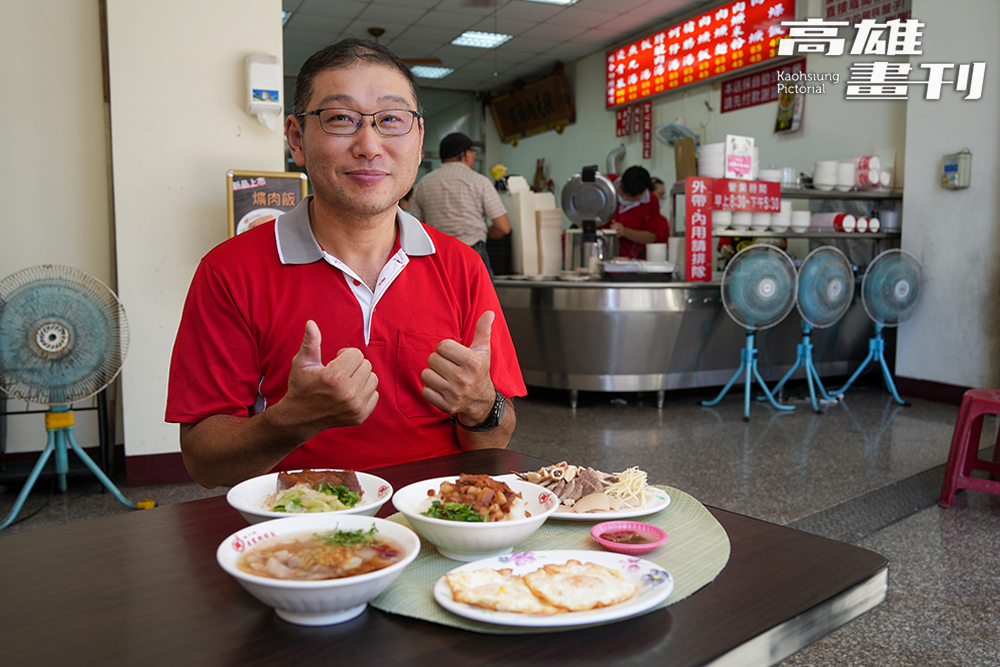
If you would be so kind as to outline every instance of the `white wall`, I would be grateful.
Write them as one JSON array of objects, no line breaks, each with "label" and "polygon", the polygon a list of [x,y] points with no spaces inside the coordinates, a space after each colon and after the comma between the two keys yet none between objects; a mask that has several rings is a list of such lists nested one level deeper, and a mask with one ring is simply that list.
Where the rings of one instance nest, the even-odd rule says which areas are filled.
[{"label": "white wall", "polygon": [[[4,0],[0,5],[0,87],[6,100],[0,113],[0,200],[4,204],[3,231],[0,247],[0,280],[20,270],[42,264],[62,264],[86,271],[116,289],[113,249],[113,228],[109,212],[109,183],[98,5],[92,0]],[[8,416],[8,452],[39,451],[46,443],[43,414]],[[95,412],[77,412],[75,438],[84,447],[96,446],[99,438]],[[10,399],[6,410],[41,410],[47,407]]]},{"label": "white wall", "polygon": [[[995,37],[1000,21],[1000,4],[993,0],[965,0],[959,19],[950,4],[929,0],[913,0],[913,16],[926,23],[924,56],[912,58],[913,64],[987,62],[987,73],[982,100],[962,101],[962,95],[945,88],[939,101],[924,100],[922,93],[911,97],[906,118],[908,186],[904,196],[905,219],[902,247],[914,253],[926,270],[926,294],[913,318],[899,327],[896,371],[903,376],[963,386],[997,387],[1000,350],[1000,196],[996,185],[1000,179],[1000,90],[995,68],[1000,64],[1000,46]],[[944,190],[939,184],[942,156],[967,148],[973,153],[971,188],[957,191]]]},{"label": "white wall", "polygon": [[252,53],[282,55],[281,0],[244,0],[238,4],[195,0],[150,3],[127,0],[107,0],[112,114],[112,137],[117,253],[120,295],[128,310],[133,344],[123,374],[126,452],[129,456],[178,451],[178,427],[163,421],[169,361],[177,324],[190,280],[201,256],[227,237],[226,172],[231,169],[283,171],[283,137],[280,129],[271,131],[246,113],[245,56]]}]

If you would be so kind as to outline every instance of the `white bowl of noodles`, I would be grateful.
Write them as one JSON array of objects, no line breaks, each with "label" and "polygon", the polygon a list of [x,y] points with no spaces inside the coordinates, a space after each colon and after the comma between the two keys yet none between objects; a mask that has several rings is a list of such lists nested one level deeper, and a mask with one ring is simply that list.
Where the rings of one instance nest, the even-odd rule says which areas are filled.
[{"label": "white bowl of noodles", "polygon": [[[421,541],[412,530],[398,523],[373,517],[325,513],[298,516],[254,524],[227,537],[217,548],[217,560],[220,566],[258,600],[274,609],[279,617],[291,623],[310,626],[329,625],[350,620],[363,612],[368,602],[384,591],[419,553]],[[276,578],[270,575],[272,558],[277,561],[277,574],[306,577],[326,575],[330,572],[304,571],[311,567],[329,567],[330,554],[320,553],[313,557],[289,557],[287,553],[296,539],[308,539],[316,534],[323,536],[359,535],[377,539],[376,545],[358,546],[360,553],[377,551],[366,556],[350,555],[344,562],[361,569],[336,573],[343,575],[338,578]],[[380,569],[364,572],[366,568],[383,564],[388,561],[393,561]],[[247,565],[249,559],[256,559],[255,566]]]},{"label": "white bowl of noodles", "polygon": [[393,497],[393,504],[404,516],[416,532],[437,547],[439,553],[448,558],[465,562],[511,553],[514,547],[535,532],[559,506],[559,499],[544,487],[521,480],[513,475],[497,475],[492,478],[504,482],[515,492],[520,494],[526,516],[522,518],[510,518],[499,521],[474,523],[433,518],[422,514],[426,507],[430,491],[438,492],[443,482],[455,482],[459,476],[455,475],[416,482],[396,491]]},{"label": "white bowl of noodles", "polygon": [[[270,473],[246,480],[231,488],[227,494],[227,501],[235,509],[251,524],[273,519],[297,516],[301,514],[274,510],[270,502],[276,491],[278,473]],[[361,499],[357,504],[349,508],[324,510],[338,515],[355,514],[374,516],[378,511],[393,495],[393,489],[389,482],[377,476],[357,471],[356,476],[363,492]]]}]

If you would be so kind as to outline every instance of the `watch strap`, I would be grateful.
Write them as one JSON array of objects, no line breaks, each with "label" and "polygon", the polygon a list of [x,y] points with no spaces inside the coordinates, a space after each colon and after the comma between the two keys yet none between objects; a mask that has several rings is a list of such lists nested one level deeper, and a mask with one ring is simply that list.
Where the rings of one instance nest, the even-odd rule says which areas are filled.
[{"label": "watch strap", "polygon": [[454,421],[464,430],[476,432],[485,432],[493,430],[500,426],[503,420],[505,408],[506,398],[497,390],[495,390],[496,398],[489,415],[482,423],[474,426],[469,426],[461,422],[457,415],[454,416]]}]

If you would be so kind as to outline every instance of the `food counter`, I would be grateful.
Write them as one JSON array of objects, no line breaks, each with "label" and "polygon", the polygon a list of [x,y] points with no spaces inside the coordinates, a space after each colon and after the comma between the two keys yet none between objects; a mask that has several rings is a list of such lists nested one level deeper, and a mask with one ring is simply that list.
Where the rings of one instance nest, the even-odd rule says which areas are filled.
[{"label": "food counter", "polygon": [[[657,391],[661,408],[666,390],[703,387],[722,387],[738,369],[747,331],[732,320],[722,304],[719,283],[570,281],[510,279],[498,278],[495,285],[513,339],[526,385],[570,390],[570,403],[575,406],[579,391]],[[849,375],[864,361],[874,329],[858,294],[846,315],[834,327],[812,331],[813,361],[822,378]],[[802,335],[799,311],[794,310],[777,326],[756,332],[759,371],[767,383],[777,382],[795,362]],[[894,359],[895,329],[886,329],[887,359]],[[798,370],[795,377],[805,377]]]}]

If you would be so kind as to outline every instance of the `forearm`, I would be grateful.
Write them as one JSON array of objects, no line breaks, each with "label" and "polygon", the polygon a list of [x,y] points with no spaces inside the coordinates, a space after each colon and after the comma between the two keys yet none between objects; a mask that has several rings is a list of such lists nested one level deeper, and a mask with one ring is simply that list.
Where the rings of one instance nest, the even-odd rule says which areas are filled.
[{"label": "forearm", "polygon": [[[469,431],[456,424],[455,428],[459,444],[463,450],[487,449],[492,448],[503,449],[507,447],[512,436],[516,423],[516,416],[512,400],[507,398],[502,422],[497,428],[490,431],[482,432]],[[485,417],[473,423],[480,423],[487,418]]]},{"label": "forearm", "polygon": [[195,424],[182,424],[180,430],[181,451],[185,466],[193,479],[204,487],[230,486],[255,476],[265,474],[307,439],[299,430],[282,426],[275,418],[279,416],[276,405],[262,413],[248,418],[225,415],[212,415]]},{"label": "forearm", "polygon": [[647,244],[655,242],[656,236],[653,232],[642,230],[634,229],[627,227],[623,227],[620,236],[634,243],[641,244]]}]

